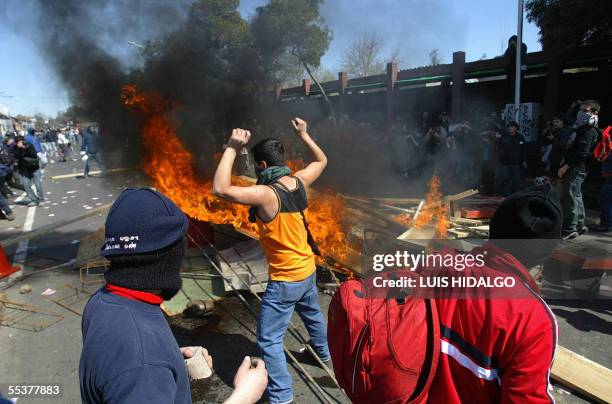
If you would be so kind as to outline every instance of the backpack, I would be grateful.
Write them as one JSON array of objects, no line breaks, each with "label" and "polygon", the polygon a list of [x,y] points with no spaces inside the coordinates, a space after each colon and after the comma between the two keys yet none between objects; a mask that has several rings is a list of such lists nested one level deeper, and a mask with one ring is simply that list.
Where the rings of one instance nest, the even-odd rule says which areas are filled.
[{"label": "backpack", "polygon": [[[381,404],[426,403],[429,387],[435,375],[440,349],[440,329],[436,305],[433,300],[411,298],[409,293],[381,296],[382,291],[367,280],[349,280],[341,284],[330,303],[328,317],[328,340],[335,375],[339,384],[353,403],[374,403]],[[394,278],[403,272],[381,272],[382,277]]]},{"label": "backpack", "polygon": [[597,140],[593,151],[593,155],[597,161],[602,162],[606,160],[610,154],[612,150],[612,126],[607,126],[600,135]]}]

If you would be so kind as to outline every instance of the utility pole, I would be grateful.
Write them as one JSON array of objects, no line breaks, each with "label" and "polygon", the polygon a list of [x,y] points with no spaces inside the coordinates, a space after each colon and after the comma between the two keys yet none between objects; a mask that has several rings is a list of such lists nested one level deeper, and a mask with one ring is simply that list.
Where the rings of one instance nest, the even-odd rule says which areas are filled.
[{"label": "utility pole", "polygon": [[514,105],[515,121],[519,123],[519,109],[521,89],[521,69],[522,63],[521,56],[522,46],[523,16],[524,4],[524,0],[518,0],[518,10],[517,33],[516,55],[515,78],[515,92]]}]

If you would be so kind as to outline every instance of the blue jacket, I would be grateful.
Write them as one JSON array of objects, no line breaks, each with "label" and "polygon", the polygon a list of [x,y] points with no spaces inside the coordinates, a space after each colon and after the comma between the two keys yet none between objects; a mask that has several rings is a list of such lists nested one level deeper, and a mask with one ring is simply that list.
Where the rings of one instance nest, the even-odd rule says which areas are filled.
[{"label": "blue jacket", "polygon": [[83,137],[83,142],[81,147],[81,151],[84,151],[89,154],[95,154],[100,152],[98,136],[91,132],[92,131],[87,131]]},{"label": "blue jacket", "polygon": [[125,298],[111,293],[102,288],[92,296],[86,306],[82,320],[83,348],[80,360],[79,369],[81,396],[83,403],[100,403],[111,404],[116,403],[145,404],[155,403],[166,404],[191,404],[190,386],[184,360],[177,343],[159,306]]},{"label": "blue jacket", "polygon": [[36,153],[38,153],[42,152],[42,147],[39,141],[34,134],[30,133],[24,136],[25,143],[29,143],[33,145],[35,149]]}]

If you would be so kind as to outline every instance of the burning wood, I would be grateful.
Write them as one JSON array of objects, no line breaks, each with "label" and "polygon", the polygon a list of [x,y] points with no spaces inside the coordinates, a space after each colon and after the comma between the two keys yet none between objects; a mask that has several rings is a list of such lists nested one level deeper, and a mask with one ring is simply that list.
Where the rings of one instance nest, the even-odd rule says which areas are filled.
[{"label": "burning wood", "polygon": [[[199,179],[196,175],[193,165],[193,157],[177,136],[175,126],[167,114],[176,106],[172,103],[164,100],[158,95],[140,92],[134,85],[127,85],[122,88],[122,98],[125,105],[135,108],[145,115],[146,120],[142,128],[142,133],[144,148],[143,170],[151,179],[154,186],[170,198],[189,216],[198,220],[221,224],[230,224],[257,239],[257,226],[248,220],[248,207],[225,202],[212,194],[212,182]],[[320,246],[322,252],[340,261],[347,259],[349,247],[342,224],[345,213],[345,202],[330,192],[318,192],[312,194],[307,214],[312,234]],[[250,182],[242,177],[233,177],[233,183],[240,186],[250,185]],[[298,159],[287,164],[294,169],[298,169],[305,164]]]}]

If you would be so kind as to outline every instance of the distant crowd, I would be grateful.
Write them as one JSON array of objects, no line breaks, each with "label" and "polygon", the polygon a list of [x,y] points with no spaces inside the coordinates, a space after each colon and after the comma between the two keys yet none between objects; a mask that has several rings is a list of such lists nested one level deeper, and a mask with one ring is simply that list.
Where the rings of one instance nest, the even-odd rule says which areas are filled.
[{"label": "distant crowd", "polygon": [[[0,210],[7,220],[14,220],[14,214],[10,204],[10,198],[20,198],[15,203],[26,206],[38,206],[45,201],[43,189],[43,176],[45,167],[50,163],[82,160],[84,164],[83,178],[89,176],[90,162],[95,161],[99,166],[104,176],[105,170],[101,157],[100,143],[96,128],[91,126],[84,131],[78,125],[61,128],[47,128],[39,130],[31,128],[0,133]],[[17,196],[15,190],[19,191],[23,190],[27,199]]]},{"label": "distant crowd", "polygon": [[[560,194],[564,211],[563,237],[574,238],[588,231],[585,222],[585,210],[582,195],[582,185],[587,174],[588,161],[592,159],[595,146],[603,141],[598,120],[600,105],[594,100],[573,103],[567,112],[559,114],[547,123],[535,145],[537,156],[528,158],[528,143],[520,131],[519,124],[511,119],[502,120],[501,114],[493,112],[479,119],[456,120],[444,112],[436,116],[427,111],[423,112],[420,123],[411,127],[398,121],[392,126],[391,139],[395,170],[410,178],[430,177],[433,173],[441,177],[443,183],[452,184],[458,188],[476,187],[485,195],[505,197],[523,188],[534,181],[554,183]],[[612,232],[612,159],[607,155],[602,160],[602,174],[605,179],[600,195],[601,213],[600,225],[590,230]],[[526,175],[529,166],[531,175]]]}]

